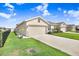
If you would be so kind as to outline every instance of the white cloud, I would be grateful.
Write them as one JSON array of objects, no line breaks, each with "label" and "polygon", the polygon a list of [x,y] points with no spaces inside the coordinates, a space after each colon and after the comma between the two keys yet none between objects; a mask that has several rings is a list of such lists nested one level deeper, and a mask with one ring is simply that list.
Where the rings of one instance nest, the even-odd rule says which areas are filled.
[{"label": "white cloud", "polygon": [[12,14],[14,10],[14,6],[13,5],[9,3],[5,3],[5,5],[4,6],[9,8],[7,8]]},{"label": "white cloud", "polygon": [[41,15],[46,16],[51,14],[47,11],[49,10],[44,10],[43,14]]},{"label": "white cloud", "polygon": [[42,4],[36,7],[36,8],[38,11],[42,11],[47,10],[48,4],[44,3],[46,4]]},{"label": "white cloud", "polygon": [[8,19],[12,16],[9,14],[4,13],[0,13],[0,16],[5,18]]},{"label": "white cloud", "polygon": [[37,11],[42,11],[43,9],[42,10],[43,6],[41,5],[40,5],[36,7]]},{"label": "white cloud", "polygon": [[46,3],[44,4],[43,5],[43,10],[47,10],[48,4]]},{"label": "white cloud", "polygon": [[9,14],[2,12],[0,12],[0,16],[6,18],[7,19],[11,18],[11,17],[16,15],[16,13],[14,11],[14,6],[9,3],[5,3],[5,5],[3,6],[8,7],[7,9],[9,10]]},{"label": "white cloud", "polygon": [[8,8],[14,9],[14,6],[9,3],[5,3],[5,6],[10,7]]},{"label": "white cloud", "polygon": [[68,12],[65,10],[62,12],[65,14]]},{"label": "white cloud", "polygon": [[15,13],[12,15],[15,16],[17,14]]},{"label": "white cloud", "polygon": [[69,10],[68,12],[68,16],[69,15],[72,17],[79,17],[79,11],[73,10]]},{"label": "white cloud", "polygon": [[48,4],[46,3],[39,5],[36,7],[35,8],[37,11],[41,12],[43,16],[46,16],[51,15],[48,10],[47,7],[48,9]]},{"label": "white cloud", "polygon": [[68,18],[65,20],[70,21],[70,19]]},{"label": "white cloud", "polygon": [[63,9],[59,8],[58,7],[58,11],[61,11]]}]

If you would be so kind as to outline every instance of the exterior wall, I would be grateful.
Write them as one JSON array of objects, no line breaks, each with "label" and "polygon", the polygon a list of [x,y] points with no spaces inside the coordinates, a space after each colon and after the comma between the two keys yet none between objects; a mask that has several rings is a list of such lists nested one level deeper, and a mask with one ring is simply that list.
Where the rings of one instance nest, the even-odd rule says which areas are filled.
[{"label": "exterior wall", "polygon": [[79,33],[79,25],[77,26],[76,27],[76,32]]},{"label": "exterior wall", "polygon": [[48,32],[51,32],[51,25],[48,25],[48,30],[47,28]]},{"label": "exterior wall", "polygon": [[18,26],[17,26],[16,30],[17,34],[26,36],[26,28],[27,30],[26,22],[22,24]]},{"label": "exterior wall", "polygon": [[76,31],[76,26],[73,26],[72,29],[72,31]]},{"label": "exterior wall", "polygon": [[54,29],[54,26],[51,26],[51,29]]},{"label": "exterior wall", "polygon": [[54,29],[54,25],[51,25],[51,30],[53,33]]},{"label": "exterior wall", "polygon": [[60,29],[62,32],[66,32],[66,28],[62,28]]},{"label": "exterior wall", "polygon": [[63,23],[63,24],[60,25],[60,31],[65,32],[67,31],[67,25]]},{"label": "exterior wall", "polygon": [[39,23],[37,18],[33,20],[27,22],[27,25],[39,25],[48,26],[48,24],[47,24],[43,21],[41,19]]},{"label": "exterior wall", "polygon": [[[28,35],[39,34],[44,34],[48,32],[48,24],[42,20],[37,18],[32,20],[27,21],[27,23],[26,23],[28,27],[27,30],[27,35],[30,36]],[[41,22],[38,21],[39,19],[40,21]]]},{"label": "exterior wall", "polygon": [[68,25],[67,27],[67,31],[76,31],[76,26],[74,25]]},{"label": "exterior wall", "polygon": [[11,28],[11,32],[15,31],[14,30],[14,28]]},{"label": "exterior wall", "polygon": [[40,18],[34,18],[34,19],[27,21],[24,22],[20,24],[16,27],[16,30],[17,34],[21,35],[28,36],[36,34],[44,34],[48,32],[48,24]]}]

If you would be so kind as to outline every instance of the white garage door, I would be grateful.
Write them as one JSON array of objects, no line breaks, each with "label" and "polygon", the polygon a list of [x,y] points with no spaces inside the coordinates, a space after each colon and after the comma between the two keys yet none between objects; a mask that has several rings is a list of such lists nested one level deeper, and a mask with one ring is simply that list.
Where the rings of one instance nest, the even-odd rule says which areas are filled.
[{"label": "white garage door", "polygon": [[38,27],[34,26],[28,27],[28,28],[27,32],[28,30],[28,35],[33,35],[44,34],[46,33],[46,27],[40,27],[36,26]]},{"label": "white garage door", "polygon": [[66,32],[66,28],[62,28],[60,29],[62,32]]}]

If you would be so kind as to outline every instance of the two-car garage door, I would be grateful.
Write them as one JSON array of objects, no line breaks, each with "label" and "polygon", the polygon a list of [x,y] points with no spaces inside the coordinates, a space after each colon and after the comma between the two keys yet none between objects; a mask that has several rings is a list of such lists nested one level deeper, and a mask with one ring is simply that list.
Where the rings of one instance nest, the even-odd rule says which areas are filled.
[{"label": "two-car garage door", "polygon": [[29,36],[30,35],[36,35],[41,34],[45,34],[47,29],[45,26],[29,26],[27,30]]}]

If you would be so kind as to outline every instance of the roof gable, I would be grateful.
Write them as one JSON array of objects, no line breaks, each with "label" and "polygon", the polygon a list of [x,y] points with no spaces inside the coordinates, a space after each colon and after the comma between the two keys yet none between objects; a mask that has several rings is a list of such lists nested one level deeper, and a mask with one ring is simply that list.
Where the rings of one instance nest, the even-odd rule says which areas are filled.
[{"label": "roof gable", "polygon": [[16,24],[17,26],[16,27],[20,26],[22,24],[27,23],[36,19],[39,19],[46,23],[48,25],[50,24],[41,17],[42,16],[39,16],[31,18],[26,21],[24,21],[18,24]]},{"label": "roof gable", "polygon": [[44,22],[49,25],[50,24],[41,17],[42,16],[39,16],[32,18],[26,21],[27,22],[32,21],[38,19],[42,20]]}]

